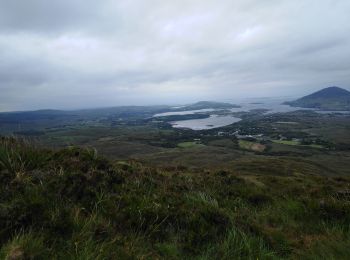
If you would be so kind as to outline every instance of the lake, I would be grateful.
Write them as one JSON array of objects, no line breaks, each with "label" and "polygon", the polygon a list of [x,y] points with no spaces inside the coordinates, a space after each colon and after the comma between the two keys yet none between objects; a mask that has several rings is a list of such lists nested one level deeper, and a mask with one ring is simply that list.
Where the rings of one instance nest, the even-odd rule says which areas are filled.
[{"label": "lake", "polygon": [[180,115],[186,115],[198,113],[203,113],[215,111],[215,109],[201,109],[199,110],[191,110],[183,111],[167,112],[161,113],[153,115],[153,117],[161,117],[165,116]]},{"label": "lake", "polygon": [[200,130],[211,129],[221,127],[235,123],[240,121],[241,119],[236,117],[230,116],[226,116],[212,115],[208,118],[201,119],[183,120],[171,122],[171,125],[175,128],[186,128],[194,130]]},{"label": "lake", "polygon": [[[233,112],[248,112],[255,109],[264,109],[268,110],[265,114],[278,113],[282,113],[291,112],[299,110],[312,110],[316,112],[323,113],[349,113],[349,111],[320,111],[315,109],[309,108],[292,107],[292,106],[282,104],[286,99],[275,98],[270,98],[263,99],[249,99],[238,101],[231,101],[228,103],[237,104],[241,107],[237,108],[227,109]],[[235,123],[240,121],[242,119],[229,115],[222,116],[216,115],[212,115],[208,118],[200,119],[182,120],[171,122],[171,125],[175,128],[186,128],[194,130],[200,130],[211,129],[221,127]],[[176,115],[186,115],[200,113],[204,113],[216,111],[221,109],[202,109],[200,110],[177,111],[171,112],[167,112],[153,115],[153,117],[158,117]]]},{"label": "lake", "polygon": [[243,111],[248,112],[255,109],[264,109],[269,110],[265,113],[267,114],[274,113],[282,113],[291,112],[299,110],[313,110],[315,109],[302,108],[298,107],[294,107],[287,105],[283,104],[284,100],[278,99],[259,99],[259,102],[256,100],[251,99],[253,100],[248,100],[244,102],[240,102],[237,104],[241,107],[239,108],[234,108],[230,110],[233,112],[241,112]]}]

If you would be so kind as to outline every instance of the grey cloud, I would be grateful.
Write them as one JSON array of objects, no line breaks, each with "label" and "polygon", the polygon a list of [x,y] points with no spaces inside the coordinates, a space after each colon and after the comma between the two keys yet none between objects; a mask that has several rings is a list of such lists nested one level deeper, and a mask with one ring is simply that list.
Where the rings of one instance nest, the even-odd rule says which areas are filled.
[{"label": "grey cloud", "polygon": [[52,1],[38,0],[0,0],[0,110],[46,108],[95,107],[101,105],[168,103],[211,98],[223,99],[258,95],[300,95],[328,85],[339,85],[346,88],[350,88],[350,49],[349,44],[350,16],[350,2],[345,0],[295,1],[276,1],[241,0],[235,1],[193,0],[189,1],[133,0],[128,1],[56,0]]},{"label": "grey cloud", "polygon": [[316,41],[312,43],[309,43],[309,45],[303,46],[298,50],[296,50],[294,54],[301,55],[307,55],[316,54],[317,52],[326,51],[333,48],[340,47],[343,45],[348,44],[348,39],[344,37],[340,37],[342,38],[329,39],[325,39],[323,42],[322,40]]},{"label": "grey cloud", "polygon": [[11,33],[13,31],[28,31],[40,32],[44,31],[47,33],[58,31],[62,31],[66,29],[74,29],[75,26],[78,29],[91,21],[101,18],[101,6],[103,7],[103,0],[100,5],[95,5],[96,1],[88,0],[77,0],[69,1],[65,0],[57,1],[35,0],[24,1],[20,0],[0,0],[0,27],[3,31]]}]

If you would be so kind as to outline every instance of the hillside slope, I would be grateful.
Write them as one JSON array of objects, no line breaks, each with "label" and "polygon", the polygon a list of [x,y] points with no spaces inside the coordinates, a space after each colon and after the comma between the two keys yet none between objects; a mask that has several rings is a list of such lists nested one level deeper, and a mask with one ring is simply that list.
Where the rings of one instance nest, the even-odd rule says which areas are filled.
[{"label": "hillside slope", "polygon": [[206,101],[200,101],[193,104],[187,105],[177,109],[175,109],[180,111],[185,110],[183,111],[191,110],[210,109],[226,109],[235,108],[240,107],[234,104],[222,102]]},{"label": "hillside slope", "polygon": [[269,158],[258,164],[252,163],[250,167],[264,167],[264,172],[271,167],[273,173],[257,175],[223,171],[215,172],[187,172],[175,171],[167,172],[148,167],[136,162],[112,162],[98,156],[96,150],[72,147],[57,151],[36,148],[22,141],[2,137],[0,141],[0,259],[214,259],[280,259],[284,258],[301,259],[345,259],[350,255],[349,244],[350,205],[347,192],[350,182],[349,178],[317,176],[318,167],[298,161],[290,161],[289,173],[278,175],[278,164],[282,167],[287,162]]},{"label": "hillside slope", "polygon": [[308,108],[314,108],[324,110],[332,110],[337,111],[346,110],[350,110],[350,92],[344,89],[337,87],[329,87],[294,101],[285,103],[294,106]]}]

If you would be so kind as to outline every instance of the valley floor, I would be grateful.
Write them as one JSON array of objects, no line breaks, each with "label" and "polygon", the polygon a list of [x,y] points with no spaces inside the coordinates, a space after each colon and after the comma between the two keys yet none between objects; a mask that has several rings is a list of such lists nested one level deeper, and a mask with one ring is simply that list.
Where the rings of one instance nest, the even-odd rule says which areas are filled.
[{"label": "valley floor", "polygon": [[233,113],[243,121],[224,127],[200,131],[172,128],[168,122],[174,118],[153,119],[152,114],[164,112],[164,107],[120,108],[105,111],[95,110],[76,115],[62,114],[56,111],[29,113],[15,117],[7,115],[0,117],[2,137],[0,143],[0,259],[347,259],[350,254],[350,114],[320,114],[310,111],[297,111],[285,113],[268,114],[263,110]]}]

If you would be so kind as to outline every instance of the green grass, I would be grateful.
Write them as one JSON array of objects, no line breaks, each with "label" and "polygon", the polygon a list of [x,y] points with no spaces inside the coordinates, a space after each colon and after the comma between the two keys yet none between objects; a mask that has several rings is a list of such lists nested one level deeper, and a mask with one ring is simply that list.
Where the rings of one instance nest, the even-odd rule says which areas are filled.
[{"label": "green grass", "polygon": [[1,142],[0,151],[0,167],[5,168],[9,172],[13,174],[21,174],[28,170],[34,169],[34,168],[45,165],[47,159],[47,155],[44,151],[40,151],[26,141],[22,139],[6,138],[2,138],[0,141]]},{"label": "green grass", "polygon": [[192,143],[192,141],[190,142],[184,142],[178,143],[178,145],[177,146],[181,148],[188,148],[199,147],[203,147],[204,145],[198,142],[194,141]]},{"label": "green grass", "polygon": [[0,258],[3,259],[47,259],[50,254],[50,249],[45,246],[45,240],[44,236],[40,233],[35,233],[30,230],[26,232],[19,232],[18,234],[14,235],[12,239],[2,246],[0,250]]},{"label": "green grass", "polygon": [[230,230],[225,238],[221,243],[212,245],[207,248],[204,253],[200,258],[201,259],[259,259],[278,259],[275,253],[271,251],[263,240],[252,235],[247,234],[234,228]]},{"label": "green grass", "polygon": [[318,149],[322,149],[325,147],[322,145],[314,144],[310,144],[304,145],[299,142],[300,141],[286,140],[273,140],[272,142],[279,144],[287,145],[292,146],[309,147]]},{"label": "green grass", "polygon": [[265,150],[265,146],[258,143],[244,140],[239,140],[238,143],[240,148],[246,150],[250,150],[259,152],[263,152]]},{"label": "green grass", "polygon": [[345,259],[349,253],[350,203],[346,193],[350,184],[349,177],[324,177],[319,175],[321,168],[301,160],[269,158],[252,159],[234,163],[230,170],[197,172],[184,169],[174,171],[148,167],[136,161],[110,161],[102,157],[93,149],[70,147],[57,151],[45,150],[11,139],[2,139],[0,143],[1,150],[7,159],[0,166],[0,259],[288,259]]},{"label": "green grass", "polygon": [[325,147],[322,145],[315,144],[311,144],[309,145],[301,145],[303,146],[315,148],[319,149],[323,149]]},{"label": "green grass", "polygon": [[282,144],[287,145],[295,146],[300,145],[300,142],[299,141],[287,140],[273,140],[274,143]]}]

